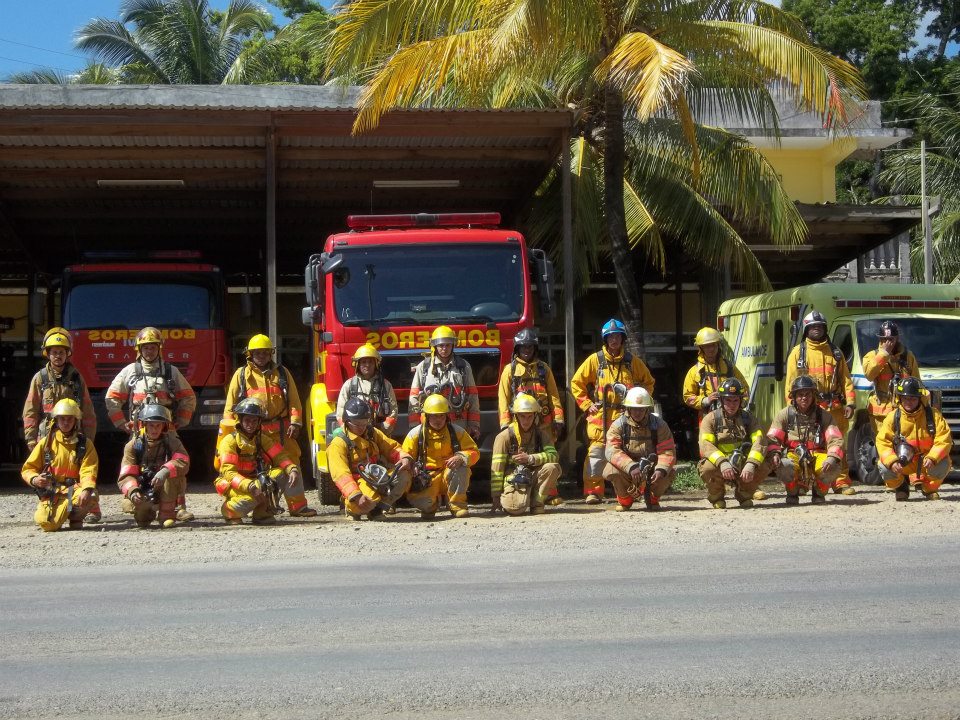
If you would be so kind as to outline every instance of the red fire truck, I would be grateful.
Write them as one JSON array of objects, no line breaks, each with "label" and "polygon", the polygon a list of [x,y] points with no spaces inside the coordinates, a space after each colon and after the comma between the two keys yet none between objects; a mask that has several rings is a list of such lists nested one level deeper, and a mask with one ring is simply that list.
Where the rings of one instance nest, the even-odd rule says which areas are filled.
[{"label": "red fire truck", "polygon": [[178,368],[197,394],[197,411],[184,434],[189,450],[211,453],[225,402],[225,385],[232,371],[225,331],[225,285],[219,268],[209,264],[182,261],[198,257],[194,252],[153,253],[149,261],[72,265],[64,270],[62,286],[62,323],[71,333],[73,344],[72,361],[87,380],[98,418],[98,433],[117,433],[107,417],[103,398],[108,386],[122,368],[136,359],[135,338],[141,328],[148,325],[159,329],[163,338],[163,358]]},{"label": "red fire truck", "polygon": [[396,433],[407,430],[405,410],[414,369],[427,352],[430,333],[439,325],[448,325],[458,333],[457,353],[471,364],[481,400],[481,449],[489,451],[498,424],[496,402],[499,377],[512,355],[514,336],[521,328],[533,326],[534,300],[531,283],[536,287],[540,316],[553,315],[553,269],[543,250],[529,249],[519,231],[498,228],[500,213],[465,213],[457,214],[376,215],[347,217],[347,225],[352,231],[328,236],[322,253],[311,256],[304,275],[308,306],[303,311],[303,322],[312,328],[314,383],[309,394],[309,437],[314,471],[323,504],[338,504],[339,493],[329,478],[326,457],[326,437],[336,427],[335,408],[341,386],[352,374],[351,356],[360,345],[371,342],[382,353],[384,375],[393,385],[402,408]]}]

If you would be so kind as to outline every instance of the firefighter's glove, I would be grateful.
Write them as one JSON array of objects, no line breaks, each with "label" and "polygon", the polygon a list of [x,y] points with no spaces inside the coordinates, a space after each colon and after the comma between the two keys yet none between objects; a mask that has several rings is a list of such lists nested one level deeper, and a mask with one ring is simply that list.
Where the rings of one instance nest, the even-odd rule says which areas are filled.
[{"label": "firefighter's glove", "polygon": [[855,410],[855,406],[847,405],[844,409],[844,417],[849,420],[853,417]]},{"label": "firefighter's glove", "polygon": [[362,493],[358,493],[349,499],[354,503],[361,514],[366,514],[373,510],[376,505],[373,499]]},{"label": "firefighter's glove", "polygon": [[736,480],[737,476],[735,468],[730,462],[723,460],[720,464],[720,468],[721,474],[724,480],[732,482]]},{"label": "firefighter's glove", "polygon": [[301,428],[300,424],[291,424],[287,429],[287,435],[290,439],[297,440],[299,436]]},{"label": "firefighter's glove", "polygon": [[165,482],[170,476],[170,470],[165,466],[158,469],[150,485],[156,490],[160,490]]},{"label": "firefighter's glove", "polygon": [[445,463],[446,467],[450,469],[455,469],[463,466],[467,463],[461,453],[454,453]]},{"label": "firefighter's glove", "polygon": [[934,465],[934,461],[928,456],[924,458],[922,464],[924,471],[928,471],[932,469]]},{"label": "firefighter's glove", "polygon": [[402,456],[396,466],[397,470],[404,471],[409,473],[413,471],[413,459],[409,456]]},{"label": "firefighter's glove", "polygon": [[46,473],[40,473],[31,480],[32,487],[39,489],[47,489],[51,486],[52,478],[50,474]]},{"label": "firefighter's glove", "polygon": [[657,482],[665,478],[666,474],[664,470],[658,468],[654,472],[651,479],[651,482]]},{"label": "firefighter's glove", "polygon": [[822,472],[830,472],[834,470],[839,464],[838,460],[832,457],[827,457],[824,461],[822,465]]},{"label": "firefighter's glove", "polygon": [[639,463],[635,463],[635,464],[631,466],[629,473],[632,480],[639,483],[643,480],[643,474],[640,469]]},{"label": "firefighter's glove", "polygon": [[748,483],[752,482],[754,478],[756,466],[752,462],[747,462],[744,467],[740,474],[740,478],[742,482]]}]

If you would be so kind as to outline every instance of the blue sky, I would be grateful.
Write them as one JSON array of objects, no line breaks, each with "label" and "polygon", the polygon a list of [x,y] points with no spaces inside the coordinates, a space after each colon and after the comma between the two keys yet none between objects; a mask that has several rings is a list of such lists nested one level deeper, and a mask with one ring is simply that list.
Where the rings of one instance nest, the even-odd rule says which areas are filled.
[{"label": "blue sky", "polygon": [[[86,59],[72,48],[73,33],[94,17],[118,18],[121,0],[0,0],[0,80],[12,73],[28,71],[42,67],[53,67],[70,73],[87,65]],[[287,22],[277,10],[263,2],[264,6],[272,10],[279,21]],[[212,0],[211,6],[221,8],[226,6],[226,0]]]}]

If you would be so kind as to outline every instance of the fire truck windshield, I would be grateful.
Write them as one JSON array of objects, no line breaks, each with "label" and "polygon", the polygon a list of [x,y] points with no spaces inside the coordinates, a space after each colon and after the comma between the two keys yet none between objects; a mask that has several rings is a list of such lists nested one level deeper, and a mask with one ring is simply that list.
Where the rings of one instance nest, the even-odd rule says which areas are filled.
[{"label": "fire truck windshield", "polygon": [[441,321],[466,323],[507,322],[520,320],[524,308],[525,274],[520,247],[515,245],[475,244],[440,245],[434,244],[412,244],[408,245],[342,248],[343,265],[333,273],[334,299],[338,317],[344,325],[359,325],[371,322],[381,322],[396,325],[432,324]]},{"label": "fire truck windshield", "polygon": [[880,318],[856,322],[858,342],[862,355],[878,347],[877,333],[884,319],[892,319],[897,323],[902,343],[915,355],[920,368],[953,367],[960,365],[960,318],[933,318],[895,316],[891,318]]},{"label": "fire truck windshield", "polygon": [[215,327],[214,306],[210,289],[201,285],[164,282],[157,283],[115,283],[111,282],[73,283],[64,301],[63,316],[65,326],[73,330],[108,328],[137,329],[147,325],[155,327],[205,329]]}]

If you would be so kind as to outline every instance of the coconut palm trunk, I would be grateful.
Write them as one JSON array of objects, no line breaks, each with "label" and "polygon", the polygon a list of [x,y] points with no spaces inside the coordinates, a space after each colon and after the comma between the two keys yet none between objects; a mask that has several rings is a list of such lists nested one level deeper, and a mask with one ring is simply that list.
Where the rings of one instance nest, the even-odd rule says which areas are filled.
[{"label": "coconut palm trunk", "polygon": [[643,352],[643,327],[641,286],[636,276],[626,223],[624,197],[625,144],[623,114],[623,99],[620,91],[608,83],[604,90],[603,166],[604,178],[604,207],[616,282],[620,316],[628,329],[627,348],[633,353],[639,355]]}]

